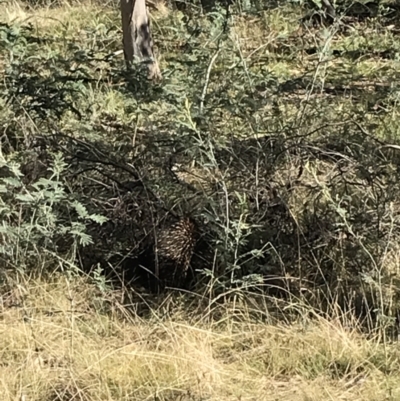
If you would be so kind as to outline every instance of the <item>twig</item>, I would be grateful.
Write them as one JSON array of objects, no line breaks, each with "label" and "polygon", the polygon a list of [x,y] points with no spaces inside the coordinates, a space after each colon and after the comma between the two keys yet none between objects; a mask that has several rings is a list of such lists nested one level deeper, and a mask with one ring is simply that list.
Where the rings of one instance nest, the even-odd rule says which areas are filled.
[{"label": "twig", "polygon": [[206,79],[203,90],[201,98],[200,109],[200,114],[204,113],[203,112],[204,106],[204,102],[208,86],[212,67],[218,56],[221,50],[222,49],[218,49],[215,53],[211,59],[210,63],[207,70]]}]

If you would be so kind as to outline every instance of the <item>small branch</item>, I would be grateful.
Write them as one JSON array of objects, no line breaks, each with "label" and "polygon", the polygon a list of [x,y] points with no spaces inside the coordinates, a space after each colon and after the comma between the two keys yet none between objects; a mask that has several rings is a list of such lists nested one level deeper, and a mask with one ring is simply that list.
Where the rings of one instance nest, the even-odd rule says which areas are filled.
[{"label": "small branch", "polygon": [[207,70],[206,78],[202,94],[201,98],[200,109],[200,114],[204,113],[203,112],[204,106],[204,102],[207,91],[210,78],[210,76],[213,64],[214,64],[221,50],[222,49],[218,49],[215,53],[211,59],[210,63]]}]

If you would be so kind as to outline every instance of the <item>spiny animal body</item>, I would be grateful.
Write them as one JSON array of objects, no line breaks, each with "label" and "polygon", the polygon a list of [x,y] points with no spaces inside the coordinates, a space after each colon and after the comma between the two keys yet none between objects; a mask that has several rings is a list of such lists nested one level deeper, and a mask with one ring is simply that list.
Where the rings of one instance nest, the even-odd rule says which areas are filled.
[{"label": "spiny animal body", "polygon": [[154,247],[155,263],[155,273],[162,287],[166,286],[177,287],[183,284],[188,274],[191,260],[198,237],[197,226],[195,222],[190,218],[184,217],[174,224],[168,227],[163,229],[158,233]]}]

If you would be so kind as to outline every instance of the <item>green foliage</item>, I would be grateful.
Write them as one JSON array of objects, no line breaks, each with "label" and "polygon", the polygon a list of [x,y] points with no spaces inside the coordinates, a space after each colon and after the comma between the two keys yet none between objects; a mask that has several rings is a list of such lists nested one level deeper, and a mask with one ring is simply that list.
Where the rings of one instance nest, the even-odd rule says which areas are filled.
[{"label": "green foliage", "polygon": [[60,154],[55,154],[52,161],[49,165],[47,177],[42,177],[29,185],[25,184],[20,164],[2,155],[0,162],[1,175],[0,180],[0,216],[2,223],[0,230],[1,237],[0,254],[3,262],[21,271],[29,267],[35,267],[55,261],[53,254],[58,254],[57,258],[69,257],[74,262],[74,251],[78,245],[85,246],[92,243],[92,239],[86,232],[86,225],[89,220],[102,225],[106,220],[103,216],[96,214],[89,214],[85,206],[68,194],[67,188],[62,178],[62,174],[67,167]]}]

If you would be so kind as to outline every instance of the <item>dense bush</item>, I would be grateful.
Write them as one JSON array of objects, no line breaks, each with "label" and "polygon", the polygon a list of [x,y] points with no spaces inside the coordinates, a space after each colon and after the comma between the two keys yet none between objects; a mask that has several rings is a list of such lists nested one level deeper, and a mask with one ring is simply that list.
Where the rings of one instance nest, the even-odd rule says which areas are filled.
[{"label": "dense bush", "polygon": [[[135,75],[124,72],[122,59],[115,58],[112,52],[120,47],[117,10],[104,10],[83,20],[72,14],[70,24],[55,24],[38,31],[29,25],[3,24],[0,28],[1,63],[5,76],[0,85],[2,110],[0,114],[2,158],[0,183],[2,208],[1,257],[5,266],[17,269],[33,267],[76,266],[87,270],[94,266],[120,273],[137,272],[139,262],[146,264],[154,256],[146,254],[156,240],[158,230],[189,214],[202,228],[191,266],[213,281],[213,291],[256,286],[272,295],[297,297],[327,311],[334,305],[370,316],[394,319],[398,309],[399,215],[397,84],[392,62],[399,49],[395,32],[380,29],[390,20],[384,15],[352,31],[304,27],[300,21],[302,9],[292,4],[270,11],[257,11],[255,21],[236,10],[227,28],[224,10],[215,11],[212,18],[188,17],[178,12],[160,14],[154,27],[165,81],[155,86],[146,82],[140,68]],[[374,68],[375,57],[381,57],[384,67]],[[77,25],[83,34],[77,39]]]}]

